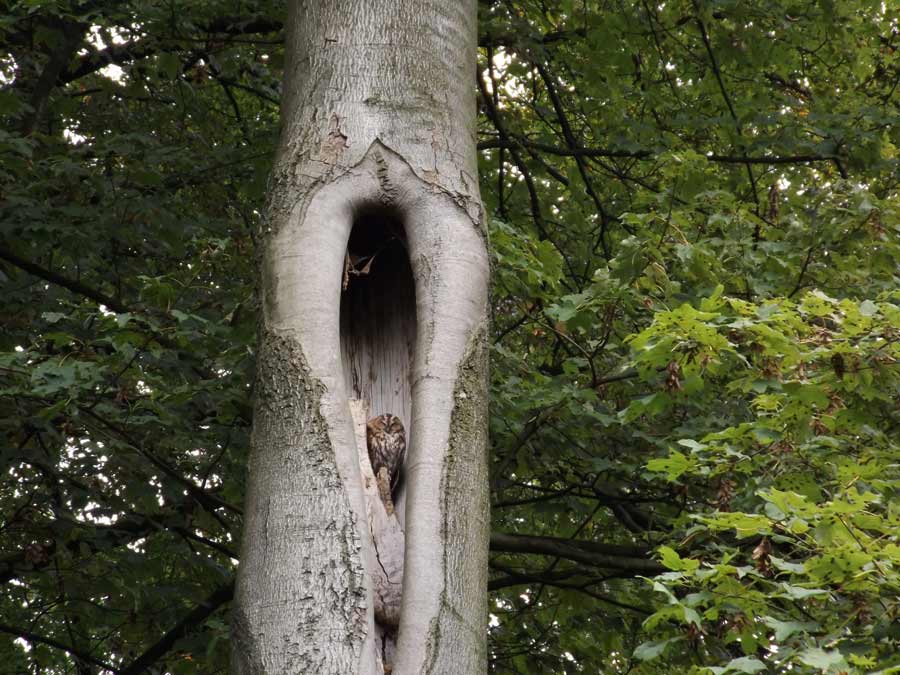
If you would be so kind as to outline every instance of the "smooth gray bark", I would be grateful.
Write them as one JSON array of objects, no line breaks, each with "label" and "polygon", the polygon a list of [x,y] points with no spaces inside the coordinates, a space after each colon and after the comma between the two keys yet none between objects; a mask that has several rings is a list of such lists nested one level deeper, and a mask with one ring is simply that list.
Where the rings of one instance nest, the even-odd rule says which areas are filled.
[{"label": "smooth gray bark", "polygon": [[[382,673],[382,648],[394,630],[375,616],[375,595],[383,591],[375,566],[402,558],[404,568],[398,640],[387,656],[394,673],[476,673],[486,671],[487,559],[489,524],[487,488],[487,292],[489,260],[475,167],[475,3],[425,0],[311,0],[290,5],[282,135],[273,178],[260,259],[261,312],[256,397],[243,546],[233,611],[235,673]],[[353,409],[401,415],[409,441],[397,521],[373,517],[372,493]],[[346,280],[347,245],[364,230],[375,261],[367,273]],[[397,255],[407,255],[408,265],[395,264]]]}]

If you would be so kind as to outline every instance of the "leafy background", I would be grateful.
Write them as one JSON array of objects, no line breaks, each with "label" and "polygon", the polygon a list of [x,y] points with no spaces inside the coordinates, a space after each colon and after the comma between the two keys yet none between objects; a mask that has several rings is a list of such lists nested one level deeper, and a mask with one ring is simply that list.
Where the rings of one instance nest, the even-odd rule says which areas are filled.
[{"label": "leafy background", "polygon": [[[900,455],[900,324],[897,126],[900,76],[897,6],[863,0],[614,2],[483,0],[479,8],[479,155],[494,258],[492,384],[492,501],[490,667],[494,673],[900,673],[898,459]],[[228,618],[247,455],[255,338],[254,245],[278,125],[284,8],[281,2],[84,2],[31,0],[4,4],[0,66],[0,416],[3,470],[0,480],[0,673],[214,673],[228,669]]]}]

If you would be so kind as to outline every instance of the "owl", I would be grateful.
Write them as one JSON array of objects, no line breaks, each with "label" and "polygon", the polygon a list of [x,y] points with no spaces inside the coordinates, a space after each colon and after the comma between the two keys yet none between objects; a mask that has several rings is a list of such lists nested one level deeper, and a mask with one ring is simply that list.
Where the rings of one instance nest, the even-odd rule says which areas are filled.
[{"label": "owl", "polygon": [[366,421],[366,438],[369,457],[373,472],[377,478],[381,466],[386,467],[389,476],[391,492],[396,487],[406,448],[405,430],[401,421],[397,416],[390,414],[384,414]]}]

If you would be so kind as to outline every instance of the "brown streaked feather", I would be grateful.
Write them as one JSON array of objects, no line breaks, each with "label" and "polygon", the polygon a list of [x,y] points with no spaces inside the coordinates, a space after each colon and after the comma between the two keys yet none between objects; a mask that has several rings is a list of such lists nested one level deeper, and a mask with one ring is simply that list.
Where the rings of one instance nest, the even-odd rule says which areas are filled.
[{"label": "brown streaked feather", "polygon": [[392,490],[396,487],[405,454],[406,446],[405,430],[399,418],[391,414],[384,414],[368,420],[366,427],[367,446],[369,458],[373,471],[376,476],[382,466],[387,468],[390,479],[390,486]]}]

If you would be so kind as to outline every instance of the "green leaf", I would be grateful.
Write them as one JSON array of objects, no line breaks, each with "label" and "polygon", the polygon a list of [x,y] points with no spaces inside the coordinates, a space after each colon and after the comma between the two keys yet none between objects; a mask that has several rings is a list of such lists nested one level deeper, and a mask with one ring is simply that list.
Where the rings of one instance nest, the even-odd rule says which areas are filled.
[{"label": "green leaf", "polygon": [[821,629],[819,624],[811,622],[781,621],[769,616],[767,616],[762,619],[765,624],[775,631],[774,638],[776,642],[783,642],[793,635],[799,633],[813,633]]},{"label": "green leaf", "polygon": [[658,550],[660,555],[660,561],[669,569],[677,571],[684,571],[691,572],[695,570],[699,567],[699,562],[695,560],[681,558],[677,552],[669,547],[665,546],[661,546]]},{"label": "green leaf", "polygon": [[671,451],[668,457],[664,458],[654,459],[647,462],[647,469],[652,472],[659,472],[666,473],[666,479],[671,482],[674,481],[686,472],[692,469],[695,463],[692,459],[676,451]]},{"label": "green leaf", "polygon": [[811,647],[800,653],[798,657],[801,663],[821,670],[825,672],[830,672],[836,669],[847,669],[849,666],[844,657],[839,651],[833,650],[826,651],[818,647]]},{"label": "green leaf", "polygon": [[872,301],[867,299],[862,302],[859,306],[859,310],[860,314],[866,317],[871,317],[878,313],[878,306]]},{"label": "green leaf", "polygon": [[680,636],[663,640],[645,642],[636,647],[633,653],[634,658],[643,661],[650,661],[662,655],[669,646],[683,640]]},{"label": "green leaf", "polygon": [[741,657],[730,660],[721,673],[757,673],[766,670],[766,665],[761,661],[753,657]]}]

